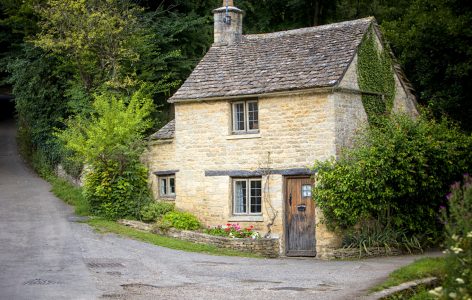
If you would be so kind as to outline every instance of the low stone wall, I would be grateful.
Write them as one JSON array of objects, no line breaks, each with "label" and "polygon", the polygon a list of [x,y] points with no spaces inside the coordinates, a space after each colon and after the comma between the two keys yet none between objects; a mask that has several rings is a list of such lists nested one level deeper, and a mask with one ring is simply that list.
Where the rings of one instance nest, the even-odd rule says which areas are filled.
[{"label": "low stone wall", "polygon": [[392,256],[401,255],[402,251],[398,249],[393,248],[387,249],[383,248],[371,247],[366,250],[360,251],[359,248],[347,248],[331,249],[327,249],[322,253],[318,253],[317,258],[326,259],[355,259],[372,257],[387,256]]},{"label": "low stone wall", "polygon": [[83,185],[83,181],[84,177],[83,174],[79,177],[81,178],[76,178],[67,173],[64,168],[61,164],[60,164],[56,166],[55,170],[56,176],[63,179],[67,181],[73,185],[78,187],[82,187]]},{"label": "low stone wall", "polygon": [[192,231],[180,230],[171,228],[167,230],[162,230],[155,228],[148,224],[137,221],[125,220],[119,220],[118,222],[123,225],[146,231],[150,231],[157,234],[179,239],[195,243],[213,245],[220,248],[230,249],[258,254],[265,257],[271,258],[275,258],[279,256],[280,247],[278,238],[264,238],[258,239],[244,238],[246,239],[238,238],[231,238],[209,235],[204,233]]}]

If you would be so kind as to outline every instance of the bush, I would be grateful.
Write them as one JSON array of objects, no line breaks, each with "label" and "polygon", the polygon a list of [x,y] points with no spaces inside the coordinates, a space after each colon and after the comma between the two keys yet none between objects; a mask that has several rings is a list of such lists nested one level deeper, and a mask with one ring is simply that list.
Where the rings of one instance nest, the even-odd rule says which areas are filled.
[{"label": "bush", "polygon": [[347,232],[343,239],[343,247],[348,248],[358,248],[360,256],[364,252],[369,254],[369,248],[373,247],[378,248],[383,248],[388,251],[394,248],[408,251],[409,253],[416,252],[423,252],[419,237],[413,236],[407,236],[404,230],[395,230],[389,227],[385,227],[377,222],[371,222],[368,224],[361,224],[360,228],[361,229]]},{"label": "bush", "polygon": [[146,222],[154,222],[160,220],[165,214],[174,210],[175,205],[172,203],[165,202],[161,201],[157,202],[152,202],[148,204],[142,208],[140,213],[141,215],[141,219]]},{"label": "bush", "polygon": [[171,212],[166,213],[162,219],[162,223],[165,224],[170,224],[173,228],[185,230],[195,230],[200,229],[201,225],[199,221],[195,216],[190,213],[186,212],[175,211],[171,211]]},{"label": "bush", "polygon": [[472,157],[469,152],[472,147],[472,137],[460,132],[457,127],[446,120],[439,122],[429,120],[424,116],[420,116],[416,121],[405,115],[394,115],[383,119],[378,126],[372,126],[363,130],[357,138],[352,149],[345,150],[338,159],[315,163],[316,183],[313,192],[314,200],[323,212],[328,228],[345,230],[354,226],[363,220],[376,219],[384,226],[409,235],[421,234],[426,232],[433,237],[442,229],[437,217],[437,212],[448,190],[448,184],[460,178],[461,174],[472,168]]},{"label": "bush", "polygon": [[93,111],[86,115],[77,115],[67,121],[67,128],[57,133],[57,137],[64,143],[64,147],[75,155],[75,160],[87,164],[90,169],[85,176],[84,194],[94,213],[109,219],[115,219],[130,216],[139,219],[141,208],[151,200],[147,184],[147,170],[140,161],[140,157],[144,150],[143,134],[152,124],[150,117],[153,107],[152,100],[144,92],[145,86],[143,89],[135,93],[130,97],[120,96],[115,93],[107,92],[96,96],[93,105]]},{"label": "bush", "polygon": [[145,167],[141,165],[135,165],[134,168],[128,167],[127,171],[120,174],[117,163],[107,166],[100,166],[96,165],[85,177],[84,190],[84,195],[86,199],[90,204],[91,209],[94,214],[99,215],[112,220],[126,217],[139,218],[142,207],[149,203],[150,199],[147,183],[147,171]]},{"label": "bush", "polygon": [[451,194],[448,195],[448,208],[441,208],[447,236],[446,239],[447,252],[446,263],[447,263],[446,276],[443,286],[432,291],[431,293],[441,299],[472,299],[472,198],[472,177],[466,174],[463,180],[463,184],[457,183],[452,186]]}]

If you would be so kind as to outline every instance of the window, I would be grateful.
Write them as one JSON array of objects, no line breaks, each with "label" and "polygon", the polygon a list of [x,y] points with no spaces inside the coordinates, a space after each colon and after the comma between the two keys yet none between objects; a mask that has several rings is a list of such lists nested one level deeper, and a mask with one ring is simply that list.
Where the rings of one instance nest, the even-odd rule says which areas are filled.
[{"label": "window", "polygon": [[261,214],[262,208],[261,179],[233,179],[233,210],[234,214]]},{"label": "window", "polygon": [[302,185],[302,197],[307,197],[311,198],[312,194],[312,189],[311,185]]},{"label": "window", "polygon": [[253,133],[258,132],[259,128],[258,113],[258,100],[251,100],[249,101],[234,102],[232,105],[233,129],[233,133]]},{"label": "window", "polygon": [[158,177],[159,191],[159,195],[162,197],[175,197],[175,175],[171,175],[167,176],[160,176]]}]

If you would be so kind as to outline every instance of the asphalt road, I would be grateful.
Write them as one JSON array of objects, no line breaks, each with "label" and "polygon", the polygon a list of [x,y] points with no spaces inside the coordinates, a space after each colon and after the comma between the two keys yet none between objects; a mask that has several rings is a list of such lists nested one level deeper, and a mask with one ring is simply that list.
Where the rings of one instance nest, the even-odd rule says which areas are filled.
[{"label": "asphalt road", "polygon": [[76,222],[71,208],[52,195],[49,184],[38,177],[25,166],[18,154],[15,142],[15,127],[12,121],[0,121],[0,299],[286,299],[290,298],[307,299],[351,299],[364,294],[368,287],[382,280],[393,270],[418,258],[413,256],[372,259],[357,261],[322,261],[311,259],[254,259],[234,257],[221,257],[171,250],[116,236],[111,234],[103,235],[96,233],[85,224]]}]

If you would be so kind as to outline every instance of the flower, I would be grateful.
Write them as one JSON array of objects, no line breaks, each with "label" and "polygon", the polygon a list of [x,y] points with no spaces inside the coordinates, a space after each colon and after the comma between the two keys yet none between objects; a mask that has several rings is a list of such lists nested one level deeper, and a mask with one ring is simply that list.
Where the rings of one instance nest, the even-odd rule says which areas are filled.
[{"label": "flower", "polygon": [[457,296],[457,294],[453,292],[451,292],[450,294],[449,292],[449,297],[455,299]]},{"label": "flower", "polygon": [[470,238],[472,238],[472,231],[471,231],[467,233],[467,237]]},{"label": "flower", "polygon": [[456,241],[460,238],[455,234],[454,234],[450,237],[455,241]]},{"label": "flower", "polygon": [[463,248],[462,250],[461,248],[452,246],[450,249],[456,254],[460,254],[458,253],[463,252]]},{"label": "flower", "polygon": [[446,199],[449,200],[451,199],[452,195],[452,193],[448,193],[446,196]]},{"label": "flower", "polygon": [[458,282],[460,284],[464,284],[464,280],[461,278],[456,278],[456,282]]},{"label": "flower", "polygon": [[442,287],[440,287],[442,286],[438,287],[434,289],[429,291],[430,294],[435,296],[440,297],[442,294]]}]

